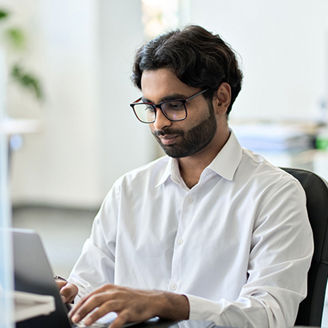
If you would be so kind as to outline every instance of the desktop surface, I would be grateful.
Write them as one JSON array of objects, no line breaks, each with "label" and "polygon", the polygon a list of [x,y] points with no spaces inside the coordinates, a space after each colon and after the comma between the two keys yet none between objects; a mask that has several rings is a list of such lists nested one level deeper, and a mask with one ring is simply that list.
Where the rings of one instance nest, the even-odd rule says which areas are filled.
[{"label": "desktop surface", "polygon": [[[218,326],[214,323],[205,321],[187,320],[178,322],[175,322],[159,319],[155,320],[152,320],[136,324],[131,327],[138,328],[232,328],[234,327],[222,326]],[[16,328],[42,328],[40,327],[36,327],[33,323],[29,324],[30,319],[16,324]],[[294,326],[300,328],[314,328],[316,327],[304,326]],[[75,327],[85,327],[87,326],[79,325]],[[57,327],[60,328],[62,327]]]}]

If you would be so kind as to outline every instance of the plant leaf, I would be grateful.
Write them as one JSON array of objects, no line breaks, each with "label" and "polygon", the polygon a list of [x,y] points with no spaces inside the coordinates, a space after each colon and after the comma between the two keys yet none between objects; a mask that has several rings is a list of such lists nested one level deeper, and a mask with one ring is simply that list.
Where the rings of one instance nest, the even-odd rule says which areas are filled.
[{"label": "plant leaf", "polygon": [[7,37],[12,44],[14,46],[17,48],[21,48],[24,46],[25,42],[25,38],[24,34],[22,30],[18,28],[10,28],[6,30],[5,33],[7,36]]},{"label": "plant leaf", "polygon": [[15,81],[17,81],[20,85],[28,90],[32,91],[38,100],[42,100],[44,96],[43,97],[43,92],[39,81],[35,76],[30,73],[24,72],[23,68],[20,65],[16,64],[12,67],[11,71],[11,75]]},{"label": "plant leaf", "polygon": [[3,9],[0,9],[0,20],[6,19],[9,15],[9,12]]}]

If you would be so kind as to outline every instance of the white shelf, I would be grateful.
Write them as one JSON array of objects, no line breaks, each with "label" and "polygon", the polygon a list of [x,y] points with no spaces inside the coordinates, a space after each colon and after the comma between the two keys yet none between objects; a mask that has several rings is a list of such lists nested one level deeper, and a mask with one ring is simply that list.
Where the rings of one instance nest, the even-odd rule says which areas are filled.
[{"label": "white shelf", "polygon": [[55,304],[54,297],[49,295],[42,295],[16,291],[14,293],[14,318],[15,322],[17,322],[41,315],[47,315],[55,311]]},{"label": "white shelf", "polygon": [[0,121],[0,133],[8,135],[17,134],[29,133],[33,133],[39,130],[41,125],[40,121],[38,120],[26,119],[13,119],[7,118]]}]

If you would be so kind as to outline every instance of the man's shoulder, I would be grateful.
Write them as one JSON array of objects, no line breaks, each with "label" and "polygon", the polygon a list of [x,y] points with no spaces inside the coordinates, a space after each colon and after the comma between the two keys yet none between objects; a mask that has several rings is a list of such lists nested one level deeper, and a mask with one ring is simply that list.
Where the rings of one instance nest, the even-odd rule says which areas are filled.
[{"label": "man's shoulder", "polygon": [[262,188],[269,186],[278,188],[286,184],[296,185],[298,189],[300,186],[299,181],[281,168],[272,164],[261,155],[246,149],[243,150],[242,160],[240,164],[238,177],[246,182],[258,184]]},{"label": "man's shoulder", "polygon": [[140,186],[140,185],[151,184],[155,184],[157,179],[159,179],[164,173],[167,168],[168,163],[170,159],[167,155],[159,158],[141,166],[130,171],[121,176],[115,183],[115,185],[127,185],[132,186],[136,184]]}]

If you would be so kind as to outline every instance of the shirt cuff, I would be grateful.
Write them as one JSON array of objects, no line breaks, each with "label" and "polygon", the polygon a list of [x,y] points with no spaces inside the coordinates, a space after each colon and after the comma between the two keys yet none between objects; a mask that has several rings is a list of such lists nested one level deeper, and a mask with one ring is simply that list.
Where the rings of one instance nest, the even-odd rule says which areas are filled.
[{"label": "shirt cuff", "polygon": [[192,320],[201,320],[218,322],[222,311],[222,306],[219,304],[201,297],[196,296],[187,294],[184,295],[188,298],[190,308],[189,319]]},{"label": "shirt cuff", "polygon": [[80,299],[90,293],[90,292],[86,287],[82,285],[80,281],[71,277],[70,276],[67,280],[67,282],[75,285],[78,287],[78,293],[75,298],[74,301],[75,303],[79,301]]}]

